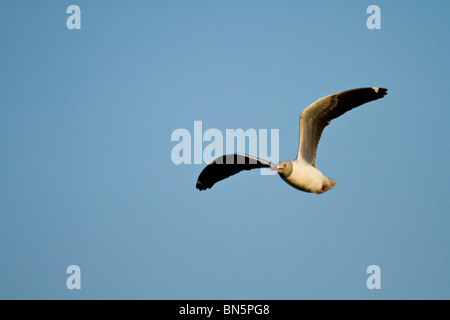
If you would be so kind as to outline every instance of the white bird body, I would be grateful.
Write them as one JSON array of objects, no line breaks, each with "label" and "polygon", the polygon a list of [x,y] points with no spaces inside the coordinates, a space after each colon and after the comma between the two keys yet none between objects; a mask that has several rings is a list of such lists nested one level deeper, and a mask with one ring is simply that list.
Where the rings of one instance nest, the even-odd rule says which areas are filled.
[{"label": "white bird body", "polygon": [[[325,192],[331,189],[336,185],[337,181],[329,178],[322,174],[320,170],[306,163],[301,159],[297,159],[289,162],[293,163],[292,164],[292,172],[287,176],[280,173],[280,177],[287,183],[293,187],[297,189],[302,191],[320,194]],[[277,167],[278,171],[280,169]]]},{"label": "white bird body", "polygon": [[339,117],[346,112],[368,102],[382,98],[387,92],[386,88],[368,87],[349,90],[327,96],[315,101],[302,112],[299,119],[299,144],[297,158],[293,161],[288,160],[282,161],[277,165],[263,159],[239,153],[219,157],[206,167],[199,176],[196,186],[198,190],[205,190],[212,187],[215,183],[241,171],[266,167],[278,172],[281,178],[292,187],[302,191],[321,194],[331,189],[336,185],[337,181],[322,174],[317,167],[316,160],[317,147],[324,128],[330,124],[331,120]]}]

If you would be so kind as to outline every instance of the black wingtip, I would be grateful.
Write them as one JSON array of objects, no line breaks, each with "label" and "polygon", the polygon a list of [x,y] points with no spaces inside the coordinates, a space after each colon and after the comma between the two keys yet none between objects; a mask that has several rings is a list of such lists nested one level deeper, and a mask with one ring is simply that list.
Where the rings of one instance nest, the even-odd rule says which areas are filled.
[{"label": "black wingtip", "polygon": [[208,187],[202,184],[200,180],[197,180],[196,186],[196,190],[197,189],[201,191],[209,189],[208,188]]},{"label": "black wingtip", "polygon": [[387,94],[388,89],[379,87],[372,87],[372,88],[375,92],[379,98],[381,98]]}]

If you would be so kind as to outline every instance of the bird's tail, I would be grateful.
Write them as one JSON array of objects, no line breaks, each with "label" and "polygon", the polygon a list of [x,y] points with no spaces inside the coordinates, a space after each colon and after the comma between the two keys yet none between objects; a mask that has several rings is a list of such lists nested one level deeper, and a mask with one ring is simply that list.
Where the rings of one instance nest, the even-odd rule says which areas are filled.
[{"label": "bird's tail", "polygon": [[329,188],[330,189],[331,189],[336,185],[338,181],[335,180],[328,177],[326,178],[328,178]]}]

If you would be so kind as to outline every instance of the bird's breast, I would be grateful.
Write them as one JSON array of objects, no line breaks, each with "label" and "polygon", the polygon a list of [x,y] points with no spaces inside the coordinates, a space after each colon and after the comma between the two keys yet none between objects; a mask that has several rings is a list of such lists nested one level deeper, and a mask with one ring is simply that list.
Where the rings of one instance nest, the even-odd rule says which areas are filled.
[{"label": "bird's breast", "polygon": [[323,188],[325,182],[327,178],[315,167],[296,163],[294,162],[292,173],[287,177],[280,174],[281,178],[287,183],[293,187],[299,190],[307,192],[316,193],[322,193],[327,191],[327,188]]}]

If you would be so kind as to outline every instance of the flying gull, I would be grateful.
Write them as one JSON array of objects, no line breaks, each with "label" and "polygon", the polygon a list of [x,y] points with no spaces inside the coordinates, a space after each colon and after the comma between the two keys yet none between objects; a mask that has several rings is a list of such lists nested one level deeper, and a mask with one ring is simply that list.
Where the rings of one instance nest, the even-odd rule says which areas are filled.
[{"label": "flying gull", "polygon": [[334,119],[342,115],[346,112],[368,102],[382,98],[387,92],[387,88],[369,87],[349,90],[327,96],[318,100],[305,109],[300,115],[299,146],[297,158],[293,161],[287,160],[274,164],[269,161],[252,156],[240,153],[225,155],[217,158],[203,169],[198,178],[196,188],[200,190],[205,190],[212,187],[216,183],[241,171],[259,168],[270,168],[274,171],[278,171],[281,178],[292,187],[302,191],[320,194],[330,190],[336,185],[337,181],[327,177],[318,170],[316,162],[316,153],[318,144],[324,128]]}]

